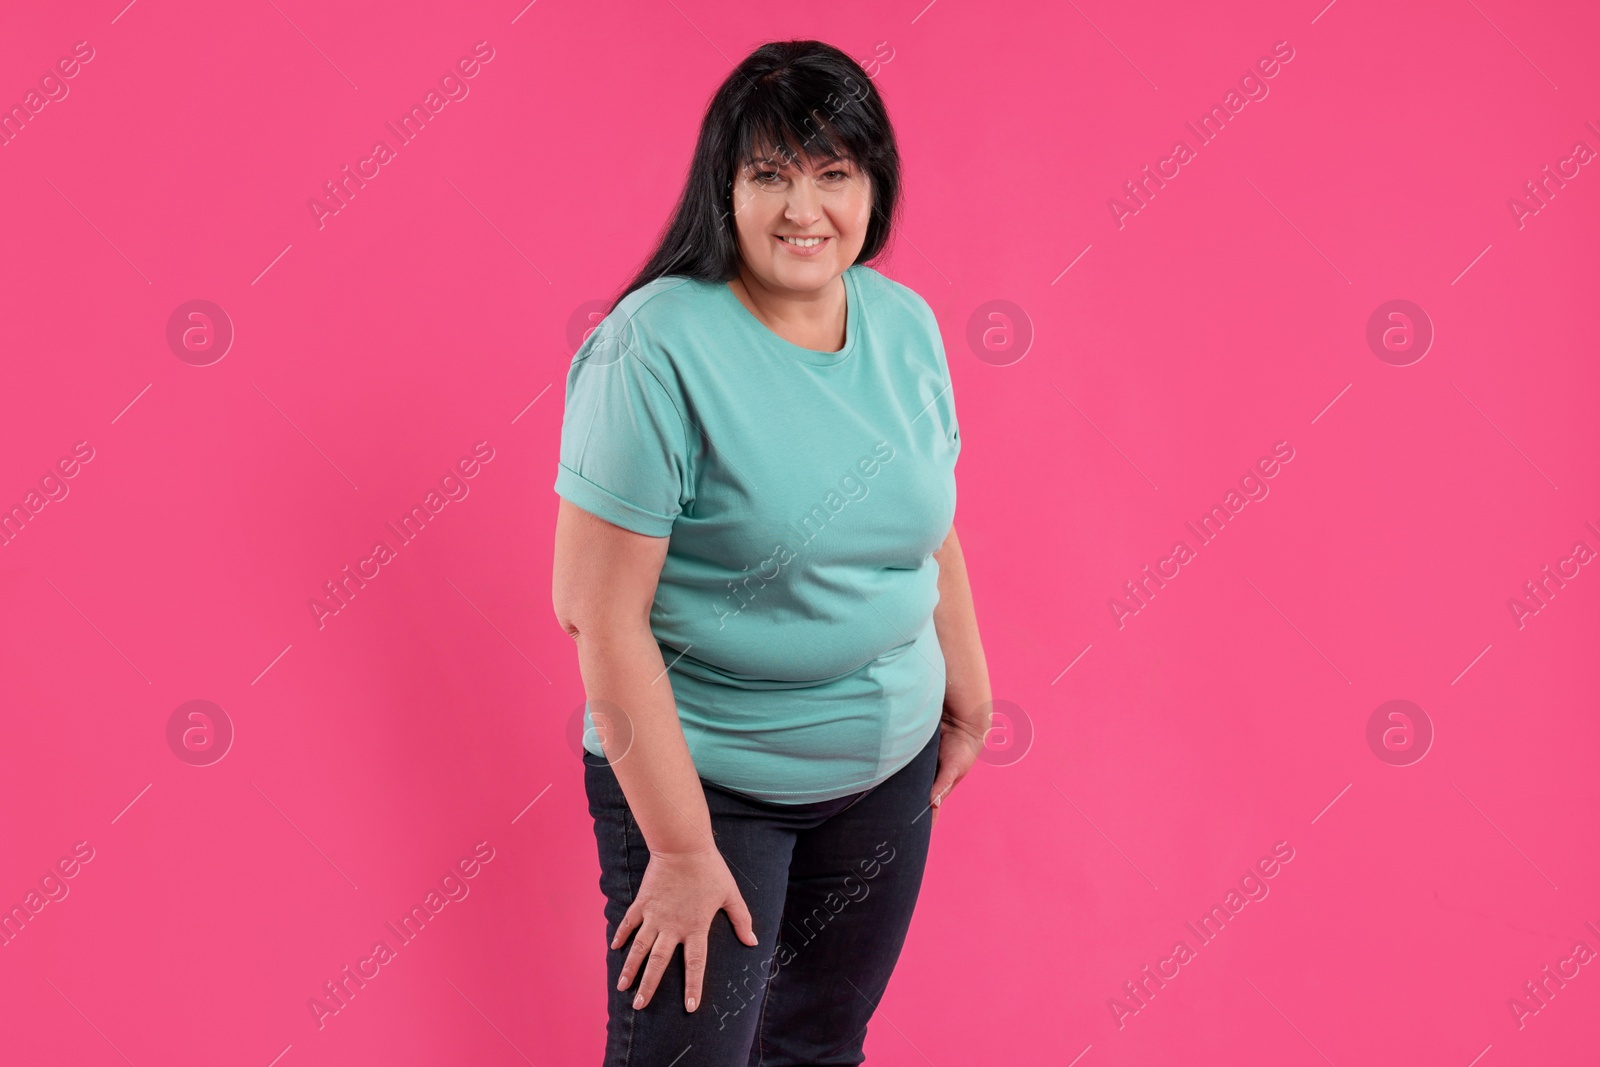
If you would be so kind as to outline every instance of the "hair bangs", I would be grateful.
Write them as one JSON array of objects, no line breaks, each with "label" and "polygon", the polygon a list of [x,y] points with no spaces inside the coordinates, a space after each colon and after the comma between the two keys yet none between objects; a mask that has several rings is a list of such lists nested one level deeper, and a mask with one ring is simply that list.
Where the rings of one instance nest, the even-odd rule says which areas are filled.
[{"label": "hair bangs", "polygon": [[808,171],[813,164],[843,159],[861,163],[866,157],[870,141],[860,122],[853,124],[839,112],[820,106],[807,107],[796,100],[777,99],[775,95],[751,101],[751,112],[747,113],[736,136],[739,149],[733,161],[735,173],[760,164],[770,164],[782,169],[793,167]]}]

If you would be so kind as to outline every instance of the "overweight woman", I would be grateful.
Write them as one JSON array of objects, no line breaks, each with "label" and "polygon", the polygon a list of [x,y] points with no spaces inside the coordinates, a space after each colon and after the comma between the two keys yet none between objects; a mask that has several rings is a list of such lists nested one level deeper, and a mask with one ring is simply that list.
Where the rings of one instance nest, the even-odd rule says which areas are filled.
[{"label": "overweight woman", "polygon": [[597,842],[609,942],[606,1067],[789,1067],[862,1063],[866,1027],[885,989],[909,928],[939,807],[973,765],[989,724],[991,691],[954,517],[958,430],[949,370],[936,319],[921,296],[868,266],[890,237],[900,183],[896,142],[879,92],[854,60],[820,41],[765,44],[731,74],[708,105],[681,200],[652,258],[574,355],[567,380],[558,472],[553,601],[559,622],[574,641],[585,693],[583,775]]}]

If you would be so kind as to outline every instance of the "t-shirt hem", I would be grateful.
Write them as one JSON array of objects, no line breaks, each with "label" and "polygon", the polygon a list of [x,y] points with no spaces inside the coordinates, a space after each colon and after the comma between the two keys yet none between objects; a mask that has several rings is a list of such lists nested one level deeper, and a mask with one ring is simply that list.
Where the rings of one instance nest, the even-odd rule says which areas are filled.
[{"label": "t-shirt hem", "polygon": [[669,536],[672,530],[674,517],[660,515],[641,508],[624,500],[563,464],[559,464],[557,478],[554,484],[555,492],[575,505],[607,521],[631,531],[650,536]]},{"label": "t-shirt hem", "polygon": [[892,767],[874,777],[844,786],[802,791],[763,790],[759,792],[741,789],[702,778],[703,781],[717,788],[766,803],[779,804],[818,803],[838,799],[875,788],[909,766],[934,738],[939,733],[939,725],[936,721],[933,731],[912,753]]},{"label": "t-shirt hem", "polygon": [[706,779],[701,780],[718,789],[768,804],[794,804],[817,803],[838,799],[873,788],[892,776],[892,772],[881,777],[831,789],[813,790],[791,792],[766,790],[759,792],[753,792]]}]

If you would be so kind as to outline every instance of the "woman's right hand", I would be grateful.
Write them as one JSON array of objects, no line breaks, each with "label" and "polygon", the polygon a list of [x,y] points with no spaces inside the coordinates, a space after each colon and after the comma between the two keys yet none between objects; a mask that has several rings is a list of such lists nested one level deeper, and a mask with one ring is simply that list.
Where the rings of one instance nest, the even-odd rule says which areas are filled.
[{"label": "woman's right hand", "polygon": [[684,944],[686,1011],[695,1011],[701,999],[709,928],[718,911],[726,911],[740,940],[753,947],[758,943],[750,913],[723,856],[709,844],[702,850],[684,853],[659,853],[652,850],[637,896],[627,910],[609,947],[619,949],[633,929],[638,931],[621,969],[618,990],[627,990],[640,965],[649,957],[633,1006],[637,1010],[648,1004],[678,944]]}]

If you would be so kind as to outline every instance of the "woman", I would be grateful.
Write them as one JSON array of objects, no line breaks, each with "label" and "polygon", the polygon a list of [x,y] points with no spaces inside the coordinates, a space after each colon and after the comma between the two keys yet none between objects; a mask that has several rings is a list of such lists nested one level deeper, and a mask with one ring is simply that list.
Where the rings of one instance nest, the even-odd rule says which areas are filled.
[{"label": "woman", "polygon": [[560,623],[575,641],[586,694],[584,779],[596,833],[610,942],[607,1067],[728,1067],[862,1063],[866,1025],[886,986],[909,926],[938,809],[980,752],[992,696],[953,517],[959,434],[939,326],[923,298],[863,264],[885,246],[899,190],[897,147],[880,95],[854,60],[820,41],[765,44],[733,71],[707,108],[681,203],[654,256],[574,356],[566,386],[552,600]]}]

